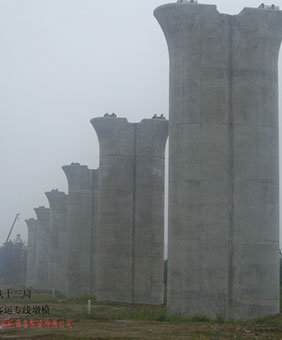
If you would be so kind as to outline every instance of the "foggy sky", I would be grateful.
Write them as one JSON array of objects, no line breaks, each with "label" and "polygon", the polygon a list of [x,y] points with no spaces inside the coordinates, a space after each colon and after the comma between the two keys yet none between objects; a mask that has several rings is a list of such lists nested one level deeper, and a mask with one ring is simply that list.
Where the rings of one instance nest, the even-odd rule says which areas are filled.
[{"label": "foggy sky", "polygon": [[[67,182],[61,166],[73,162],[85,164],[92,168],[98,168],[99,153],[97,137],[89,122],[91,118],[112,112],[133,122],[162,113],[168,118],[168,52],[164,36],[157,22],[153,16],[153,10],[158,6],[168,2],[161,0],[122,0],[118,1],[76,0],[0,0],[0,157],[1,161],[0,192],[0,243],[4,242],[12,222],[18,211],[21,215],[13,233],[12,240],[18,232],[26,239],[26,227],[24,219],[35,217],[33,208],[42,205],[49,206],[44,192],[56,188],[67,192]],[[217,2],[206,0],[199,3],[216,4],[221,13],[237,14],[245,7],[258,7],[262,1],[248,0],[242,1],[218,0]],[[280,80],[282,73],[282,60],[280,56]],[[282,88],[279,92],[281,108]]]}]

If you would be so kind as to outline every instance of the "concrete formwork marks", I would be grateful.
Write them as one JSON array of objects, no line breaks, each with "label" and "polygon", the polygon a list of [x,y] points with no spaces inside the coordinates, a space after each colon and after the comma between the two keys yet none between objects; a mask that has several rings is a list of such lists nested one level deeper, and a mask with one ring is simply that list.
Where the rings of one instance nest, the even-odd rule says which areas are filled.
[{"label": "concrete formwork marks", "polygon": [[204,313],[212,317],[219,313],[232,318],[254,318],[277,313],[279,308],[278,257],[278,95],[277,72],[278,56],[282,33],[282,13],[278,11],[246,8],[239,15],[231,16],[219,13],[215,6],[186,3],[178,3],[161,6],[155,10],[155,15],[161,26],[166,37],[170,59],[170,105],[169,226],[168,303],[170,311],[186,314]]},{"label": "concrete formwork marks", "polygon": [[128,123],[124,118],[108,118],[94,118],[91,122],[98,136],[100,147],[100,160],[99,197],[97,262],[98,278],[97,299],[102,300],[125,302],[158,304],[163,302],[163,212],[164,153],[167,136],[167,121],[146,119],[137,124]]}]

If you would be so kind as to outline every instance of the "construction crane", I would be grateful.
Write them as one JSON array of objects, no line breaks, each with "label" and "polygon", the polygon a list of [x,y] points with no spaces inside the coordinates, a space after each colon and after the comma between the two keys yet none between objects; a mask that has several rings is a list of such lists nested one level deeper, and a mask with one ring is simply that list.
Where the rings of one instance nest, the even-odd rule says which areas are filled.
[{"label": "construction crane", "polygon": [[14,227],[16,222],[19,218],[19,215],[21,214],[17,213],[15,218],[11,227],[7,238],[5,243],[7,243],[9,240]]}]

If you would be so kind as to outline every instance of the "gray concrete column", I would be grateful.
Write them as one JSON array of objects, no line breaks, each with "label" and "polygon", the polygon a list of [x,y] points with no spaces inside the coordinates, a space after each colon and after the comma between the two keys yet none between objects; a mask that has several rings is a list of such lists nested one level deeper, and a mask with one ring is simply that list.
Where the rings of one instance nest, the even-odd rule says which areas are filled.
[{"label": "gray concrete column", "polygon": [[279,299],[280,295],[279,278],[279,151],[278,116],[278,56],[282,35],[282,12],[275,10],[252,9],[246,8],[239,15],[232,19],[231,35],[232,39],[232,82],[231,86],[232,116],[233,179],[232,196],[233,201],[231,239],[230,253],[233,270],[230,274],[230,307],[235,318],[262,317],[268,315],[279,313],[280,306]]},{"label": "gray concrete column", "polygon": [[96,294],[96,262],[95,258],[96,250],[96,221],[98,178],[98,170],[91,170],[86,166],[75,163],[70,164],[72,165],[62,167],[67,177],[69,192],[68,198],[67,217],[68,238],[67,245],[67,288],[66,292],[69,295]]},{"label": "gray concrete column", "polygon": [[37,217],[37,224],[36,259],[36,280],[37,288],[42,289],[49,289],[48,284],[48,265],[49,243],[49,209],[42,206],[34,209]]},{"label": "gray concrete column", "polygon": [[36,287],[36,257],[37,235],[37,228],[38,228],[36,219],[30,218],[31,219],[25,220],[28,229],[28,233],[27,255],[26,285],[28,288],[31,287]]},{"label": "gray concrete column", "polygon": [[133,254],[134,258],[134,262],[132,302],[136,303],[153,304],[162,304],[164,296],[164,222],[164,167],[165,147],[168,135],[168,121],[160,119],[145,119],[136,125],[135,177],[135,216],[134,220],[135,234],[133,239],[135,247]]},{"label": "gray concrete column", "polygon": [[49,250],[48,273],[48,287],[51,289],[55,289],[59,291],[64,293],[66,289],[67,267],[67,195],[63,192],[57,190],[53,190],[45,193],[49,202],[50,207],[49,228]]},{"label": "gray concrete column", "polygon": [[213,5],[202,5],[186,2],[159,6],[154,13],[162,28],[168,44],[170,63],[170,94],[169,203],[168,304],[170,312],[180,312],[184,314],[206,314],[212,318],[219,314],[233,318],[252,318],[277,313],[279,309],[278,264],[278,154],[277,61],[282,29],[281,12],[276,10],[246,9],[236,16],[220,14]]},{"label": "gray concrete column", "polygon": [[100,147],[100,164],[99,195],[97,265],[98,276],[97,297],[100,301],[105,300],[123,302],[159,304],[163,302],[163,289],[164,207],[164,153],[168,130],[168,121],[160,119],[146,119],[138,124],[128,123],[125,118],[93,118],[91,122],[98,136]]}]

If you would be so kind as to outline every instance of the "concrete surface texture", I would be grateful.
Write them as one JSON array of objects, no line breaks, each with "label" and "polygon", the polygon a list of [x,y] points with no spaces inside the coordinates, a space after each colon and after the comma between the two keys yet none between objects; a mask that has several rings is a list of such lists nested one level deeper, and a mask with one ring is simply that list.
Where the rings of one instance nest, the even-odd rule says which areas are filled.
[{"label": "concrete surface texture", "polygon": [[138,123],[130,123],[124,118],[104,117],[91,119],[91,122],[98,136],[100,147],[100,165],[99,192],[97,266],[98,279],[97,284],[97,300],[102,301],[159,304],[163,302],[163,263],[164,241],[164,154],[168,131],[168,121],[161,119],[145,119]]},{"label": "concrete surface texture", "polygon": [[33,218],[32,218],[25,220],[28,230],[28,235],[27,254],[27,258],[26,277],[26,286],[29,287],[36,287],[36,256],[37,234],[37,220]]},{"label": "concrete surface texture", "polygon": [[48,265],[49,243],[49,208],[41,206],[34,209],[37,217],[37,225],[36,248],[36,287],[40,289],[49,289],[48,284]]},{"label": "concrete surface texture", "polygon": [[49,202],[50,207],[49,226],[49,248],[48,271],[48,286],[50,289],[54,289],[64,293],[66,289],[67,267],[67,195],[63,192],[57,190],[53,190],[45,193]]},{"label": "concrete surface texture", "polygon": [[67,178],[68,184],[67,227],[67,281],[66,294],[71,295],[96,294],[96,262],[95,258],[96,250],[96,221],[98,178],[98,170],[90,170],[87,166],[76,163],[62,167]]},{"label": "concrete surface texture", "polygon": [[282,33],[282,11],[246,8],[238,15],[231,16],[219,13],[214,5],[201,5],[189,3],[175,3],[158,7],[154,13],[166,37],[170,60],[170,90],[169,197],[168,304],[170,312],[180,312],[184,314],[205,314],[211,317],[220,314],[228,318],[246,319],[279,313],[278,246],[279,235],[278,180],[278,56]]}]

